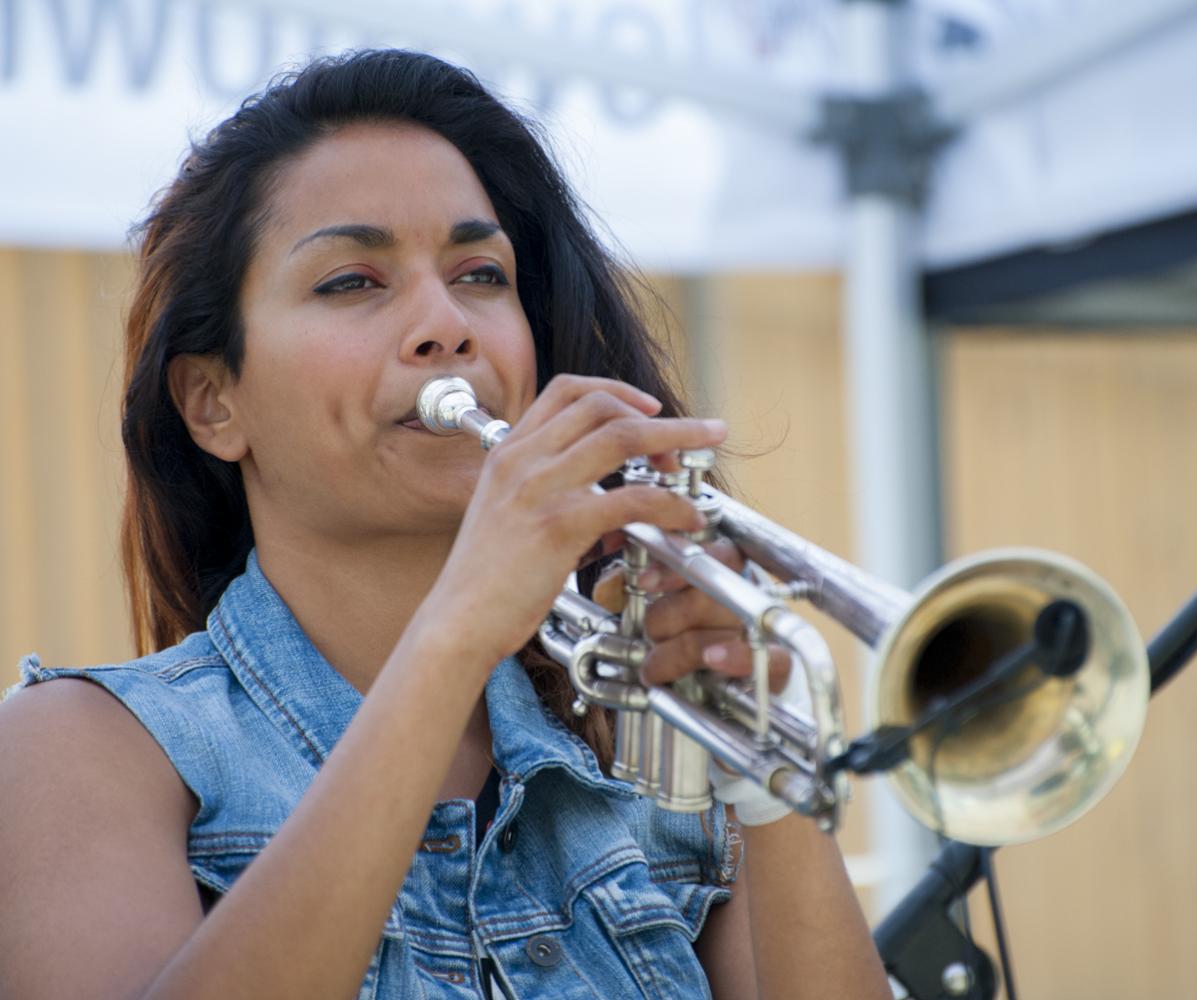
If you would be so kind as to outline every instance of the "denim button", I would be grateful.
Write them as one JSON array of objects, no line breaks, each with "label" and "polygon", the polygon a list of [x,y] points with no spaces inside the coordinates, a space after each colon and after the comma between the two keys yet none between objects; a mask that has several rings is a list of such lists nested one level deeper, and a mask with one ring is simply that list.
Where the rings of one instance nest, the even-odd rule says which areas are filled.
[{"label": "denim button", "polygon": [[503,831],[500,837],[499,846],[503,852],[509,853],[514,849],[518,839],[518,824],[513,820]]},{"label": "denim button", "polygon": [[555,939],[546,935],[538,935],[533,937],[527,942],[525,950],[532,962],[541,967],[548,968],[555,967],[562,959],[562,949],[560,943]]}]

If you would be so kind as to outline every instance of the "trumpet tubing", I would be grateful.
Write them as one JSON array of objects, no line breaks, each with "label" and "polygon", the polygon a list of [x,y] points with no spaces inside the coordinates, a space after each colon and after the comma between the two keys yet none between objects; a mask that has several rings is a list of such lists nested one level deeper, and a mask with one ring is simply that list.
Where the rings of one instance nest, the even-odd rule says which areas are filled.
[{"label": "trumpet tubing", "polygon": [[[625,481],[649,482],[687,494],[706,517],[708,527],[692,536],[669,534],[647,524],[626,525],[625,603],[618,616],[567,589],[538,633],[547,652],[567,668],[577,695],[576,712],[595,704],[616,710],[616,750],[612,773],[668,809],[687,811],[709,808],[708,758],[748,777],[828,831],[836,827],[847,792],[839,685],[826,645],[810,625],[788,607],[787,599],[804,598],[875,649],[870,710],[874,725],[910,728],[908,757],[890,777],[899,798],[917,820],[956,840],[995,845],[1039,837],[1072,821],[1104,795],[1127,765],[1144,723],[1149,686],[1145,652],[1126,608],[1102,580],[1076,562],[1039,550],[1002,550],[950,564],[909,595],[868,575],[702,482],[713,455],[682,454],[682,474],[660,474],[641,462],[625,467]],[[755,654],[751,685],[700,671],[669,686],[645,687],[638,672],[649,649],[642,622],[649,598],[639,578],[652,561],[662,564],[737,614]],[[1039,609],[1063,599],[1084,612],[1093,639],[1080,667],[1066,676],[1046,676],[1031,664],[986,692],[986,700],[931,730],[924,728],[927,713],[964,691],[999,658],[1028,641]],[[421,390],[418,408],[423,425],[437,433],[471,432],[487,450],[499,444],[510,428],[480,409],[466,381],[439,376]],[[768,694],[766,641],[782,644],[804,671],[810,711],[798,712]],[[720,535],[733,541],[748,560],[781,582],[753,583],[707,554],[702,544]]]}]

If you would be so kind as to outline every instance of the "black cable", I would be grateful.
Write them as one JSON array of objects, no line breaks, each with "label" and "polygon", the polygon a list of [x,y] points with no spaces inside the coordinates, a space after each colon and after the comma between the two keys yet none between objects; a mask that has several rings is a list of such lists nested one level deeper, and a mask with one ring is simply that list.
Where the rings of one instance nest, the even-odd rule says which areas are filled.
[{"label": "black cable", "polygon": [[[965,898],[978,879],[986,877],[1008,1000],[1015,1000],[1012,970],[992,859],[995,848],[982,848],[957,842],[948,842],[920,881],[878,925],[873,936],[886,968],[919,1000],[942,995],[939,974],[945,963],[945,955],[953,955],[968,943],[944,918],[947,907]],[[1151,689],[1153,696],[1197,654],[1197,597],[1196,593],[1150,641],[1147,650],[1151,671]],[[979,949],[975,952],[973,968],[980,974],[976,995],[992,999],[996,992],[989,958]]]},{"label": "black cable", "polygon": [[980,863],[982,872],[986,881],[995,935],[998,947],[1003,979],[1006,993],[1006,1000],[1017,1000],[1007,940],[1004,918],[997,886],[996,874],[992,858],[995,848],[982,848],[980,854]]},{"label": "black cable", "polygon": [[[945,740],[954,735],[989,709],[1021,699],[1035,692],[1048,678],[1040,674],[1029,683],[1003,690],[992,690],[982,701],[961,705],[944,719],[936,732],[928,762],[927,771],[932,793],[932,804],[941,850],[947,841],[944,832],[944,819],[940,802],[936,772],[937,757]],[[1007,1000],[1017,1000],[1013,985],[1012,970],[994,872],[991,862],[992,848],[979,848],[980,867],[986,877],[995,932],[1001,958],[1002,976],[1006,984]],[[968,954],[977,948],[974,936],[966,894],[961,894],[948,908],[957,908],[960,927],[966,947],[962,963],[969,968]]]}]

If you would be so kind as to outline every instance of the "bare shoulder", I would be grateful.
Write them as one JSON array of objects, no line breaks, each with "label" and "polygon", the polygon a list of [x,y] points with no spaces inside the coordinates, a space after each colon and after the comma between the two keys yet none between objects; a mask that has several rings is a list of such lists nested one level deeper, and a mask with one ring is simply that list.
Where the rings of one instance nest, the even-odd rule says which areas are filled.
[{"label": "bare shoulder", "polygon": [[49,785],[63,790],[73,787],[87,792],[82,802],[62,795],[63,806],[88,809],[106,800],[128,806],[139,801],[177,827],[182,819],[184,832],[194,816],[196,802],[162,750],[133,714],[102,687],[83,679],[63,678],[24,689],[0,705],[0,780],[7,795],[32,785],[41,788],[43,800]]},{"label": "bare shoulder", "polygon": [[31,686],[0,704],[0,851],[5,863],[0,872],[0,995],[30,997],[99,994],[117,996],[140,992],[203,917],[187,860],[187,834],[197,803],[156,741],[116,698],[89,680],[63,678]]}]

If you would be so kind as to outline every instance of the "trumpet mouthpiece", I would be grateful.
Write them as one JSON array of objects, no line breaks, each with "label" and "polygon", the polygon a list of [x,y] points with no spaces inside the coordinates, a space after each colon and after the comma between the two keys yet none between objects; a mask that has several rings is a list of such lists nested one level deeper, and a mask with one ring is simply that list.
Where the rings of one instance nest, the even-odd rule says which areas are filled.
[{"label": "trumpet mouthpiece", "polygon": [[453,376],[440,376],[427,381],[419,392],[417,399],[417,414],[422,424],[433,433],[446,436],[458,433],[461,429],[461,415],[468,410],[476,409],[478,405],[473,389],[465,379]]}]

